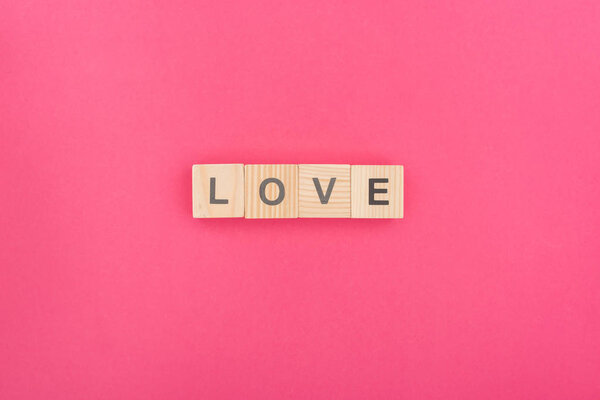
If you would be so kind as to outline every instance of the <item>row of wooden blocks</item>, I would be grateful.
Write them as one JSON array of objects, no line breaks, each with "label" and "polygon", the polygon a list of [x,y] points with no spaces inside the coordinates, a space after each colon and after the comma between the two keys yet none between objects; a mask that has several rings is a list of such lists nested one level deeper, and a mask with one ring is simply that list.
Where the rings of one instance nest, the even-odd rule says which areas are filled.
[{"label": "row of wooden blocks", "polygon": [[344,165],[322,164],[262,164],[254,165],[232,164],[199,164],[192,167],[193,193],[193,218],[215,218],[230,217],[265,218],[403,218],[403,165]]}]

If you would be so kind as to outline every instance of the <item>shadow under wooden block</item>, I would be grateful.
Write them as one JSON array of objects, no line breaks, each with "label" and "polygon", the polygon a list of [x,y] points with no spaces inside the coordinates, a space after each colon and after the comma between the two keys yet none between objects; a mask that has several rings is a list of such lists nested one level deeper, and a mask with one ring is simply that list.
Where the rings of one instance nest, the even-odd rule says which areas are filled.
[{"label": "shadow under wooden block", "polygon": [[395,165],[351,165],[351,188],[352,218],[403,218],[403,166]]},{"label": "shadow under wooden block", "polygon": [[192,190],[193,204],[193,218],[209,218],[244,217],[244,168],[243,164],[199,164],[193,165],[192,172],[193,186]]},{"label": "shadow under wooden block", "polygon": [[262,165],[245,165],[245,218],[298,218],[298,166],[294,164],[264,164]]},{"label": "shadow under wooden block", "polygon": [[299,218],[350,218],[351,214],[350,179],[350,165],[318,164],[301,164],[298,166],[299,172]]}]

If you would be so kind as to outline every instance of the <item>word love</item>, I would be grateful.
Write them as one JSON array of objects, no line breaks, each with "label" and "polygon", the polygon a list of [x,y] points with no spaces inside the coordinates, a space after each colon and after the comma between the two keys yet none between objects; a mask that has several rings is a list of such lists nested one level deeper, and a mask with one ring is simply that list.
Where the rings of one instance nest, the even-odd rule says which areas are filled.
[{"label": "word love", "polygon": [[192,166],[193,218],[211,218],[234,217],[258,218],[403,218],[403,166],[395,165],[270,164],[254,165],[232,164],[200,164]]}]

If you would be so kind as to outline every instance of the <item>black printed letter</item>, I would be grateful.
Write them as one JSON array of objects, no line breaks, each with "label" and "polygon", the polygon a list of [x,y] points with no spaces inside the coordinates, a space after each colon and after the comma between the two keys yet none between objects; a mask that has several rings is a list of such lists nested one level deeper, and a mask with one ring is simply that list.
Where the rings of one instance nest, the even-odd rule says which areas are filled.
[{"label": "black printed letter", "polygon": [[334,176],[333,178],[331,178],[326,191],[325,196],[323,193],[322,188],[318,179],[319,178],[313,178],[313,181],[319,197],[321,204],[327,204],[331,195],[333,187],[335,183],[336,179]]},{"label": "black printed letter", "polygon": [[377,189],[374,187],[376,183],[387,183],[389,178],[369,178],[369,205],[389,205],[389,200],[375,200],[373,196],[377,193],[387,193],[387,189],[382,189],[384,188]]},{"label": "black printed letter", "polygon": [[[259,192],[260,199],[267,205],[277,205],[281,203],[284,199],[285,195],[285,188],[283,184],[279,179],[273,178],[268,178],[263,181],[260,185]],[[278,196],[275,200],[271,200],[267,199],[265,194],[266,186],[270,183],[275,183],[279,188],[279,192]]]},{"label": "black printed letter", "polygon": [[228,204],[228,200],[226,199],[217,199],[215,198],[215,194],[216,178],[212,177],[210,179],[210,204]]}]

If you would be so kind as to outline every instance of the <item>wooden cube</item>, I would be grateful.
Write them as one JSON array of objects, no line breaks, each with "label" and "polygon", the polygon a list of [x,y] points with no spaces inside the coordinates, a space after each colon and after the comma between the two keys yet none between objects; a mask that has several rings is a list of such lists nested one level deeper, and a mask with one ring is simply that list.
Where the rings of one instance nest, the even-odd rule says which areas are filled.
[{"label": "wooden cube", "polygon": [[350,165],[318,164],[301,164],[298,166],[299,172],[299,218],[350,218],[351,214],[350,179]]},{"label": "wooden cube", "polygon": [[193,185],[192,191],[193,203],[193,218],[202,218],[244,217],[244,168],[243,164],[202,164],[200,165],[193,165],[192,171]]},{"label": "wooden cube", "polygon": [[298,218],[298,166],[294,164],[265,164],[263,165],[245,165],[245,214],[246,218]]},{"label": "wooden cube", "polygon": [[351,165],[351,188],[352,218],[403,218],[403,166],[395,165]]}]

